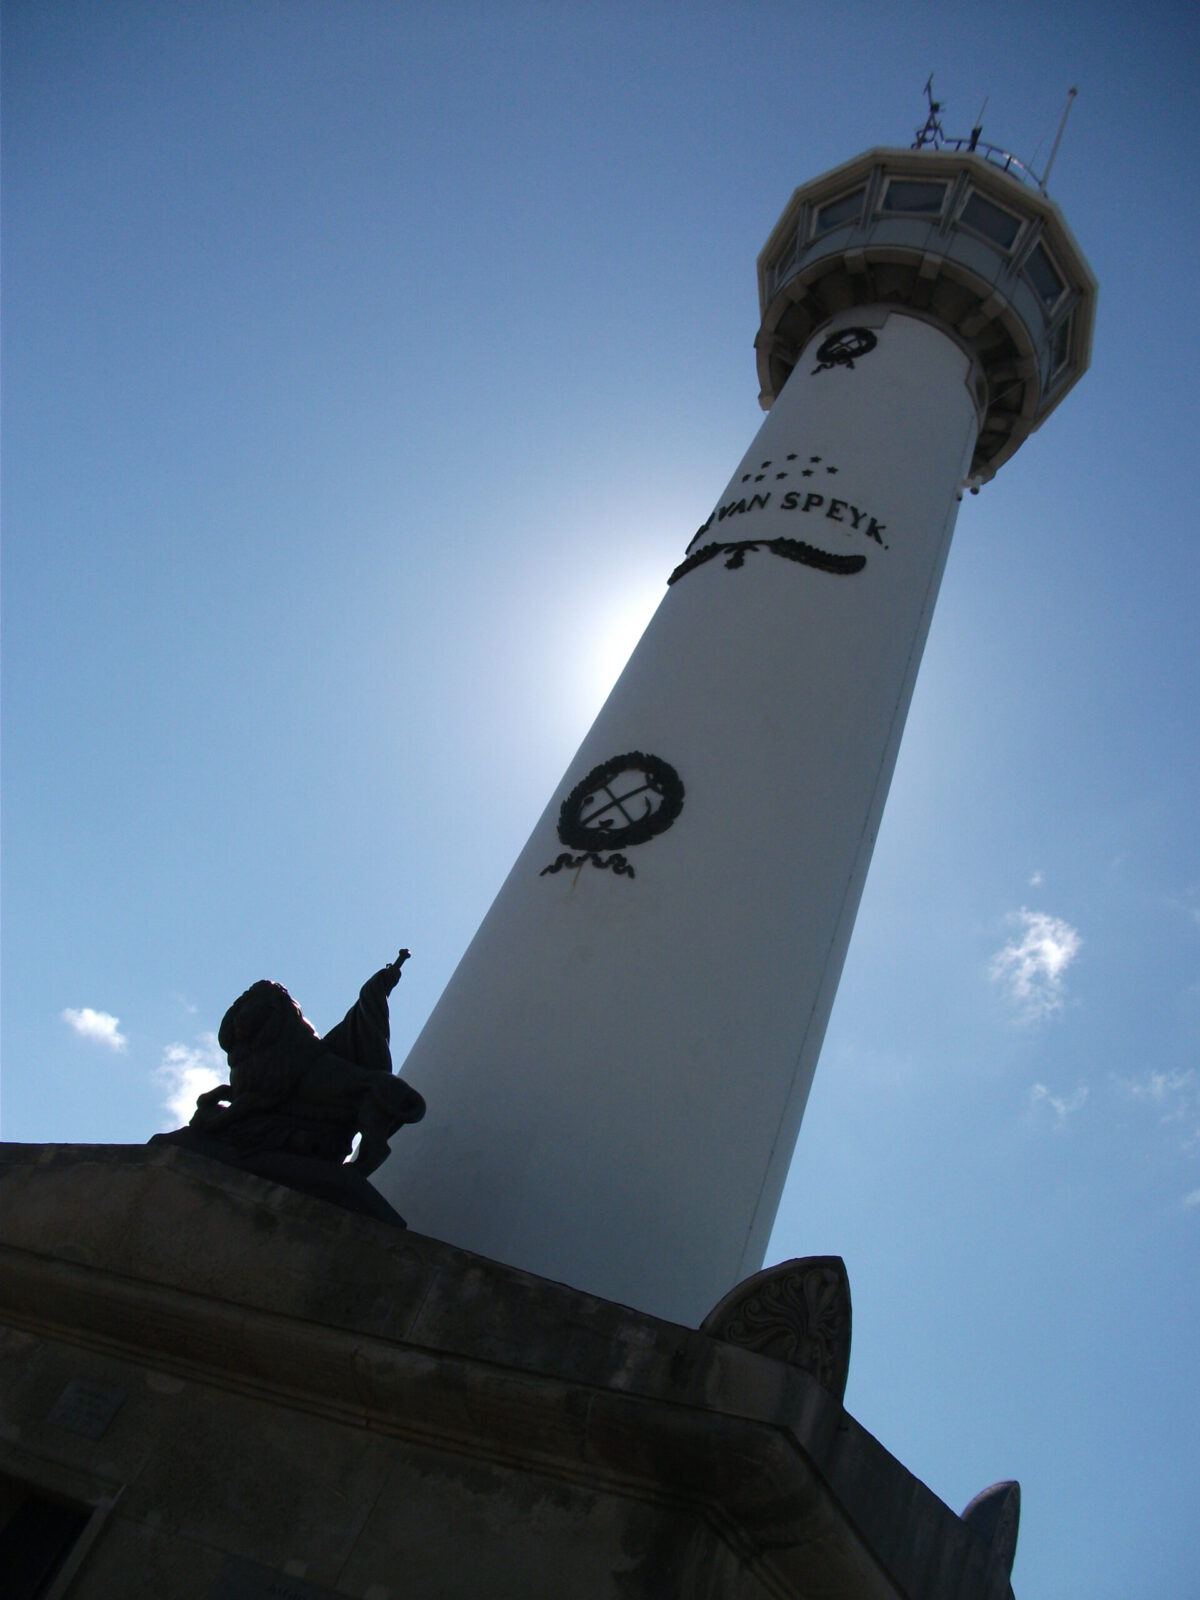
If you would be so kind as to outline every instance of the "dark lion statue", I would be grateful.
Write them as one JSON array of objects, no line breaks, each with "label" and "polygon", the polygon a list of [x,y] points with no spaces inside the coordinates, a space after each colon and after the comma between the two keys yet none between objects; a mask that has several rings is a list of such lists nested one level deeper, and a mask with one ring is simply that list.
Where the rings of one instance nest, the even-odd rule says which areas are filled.
[{"label": "dark lion statue", "polygon": [[362,1135],[351,1167],[358,1178],[373,1172],[388,1156],[390,1138],[403,1124],[419,1122],[426,1110],[422,1096],[391,1070],[388,997],[398,982],[409,951],[401,950],[396,959],[369,978],[343,1021],[321,1038],[283,985],[265,979],[255,983],[231,1005],[221,1024],[217,1038],[229,1061],[229,1082],[201,1095],[188,1129],[167,1138],[199,1148],[225,1147],[233,1158],[260,1158],[270,1153],[339,1165],[351,1155],[355,1134]]}]

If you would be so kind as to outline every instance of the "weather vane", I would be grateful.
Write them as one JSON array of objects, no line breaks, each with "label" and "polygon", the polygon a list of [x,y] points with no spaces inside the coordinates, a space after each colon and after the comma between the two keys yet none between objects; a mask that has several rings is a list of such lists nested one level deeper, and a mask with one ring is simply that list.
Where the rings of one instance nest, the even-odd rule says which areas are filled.
[{"label": "weather vane", "polygon": [[919,149],[928,146],[938,148],[944,139],[944,132],[939,115],[943,107],[942,102],[934,100],[932,93],[932,72],[927,79],[923,92],[927,98],[928,110],[924,125],[915,131],[915,139],[912,148]]}]

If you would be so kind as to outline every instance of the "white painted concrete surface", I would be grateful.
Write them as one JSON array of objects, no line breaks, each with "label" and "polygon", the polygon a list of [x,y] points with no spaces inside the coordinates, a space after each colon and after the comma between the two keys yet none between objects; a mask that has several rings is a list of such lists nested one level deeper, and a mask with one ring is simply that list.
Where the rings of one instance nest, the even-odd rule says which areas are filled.
[{"label": "white painted concrete surface", "polygon": [[[849,940],[978,427],[969,356],[933,323],[878,307],[843,315],[831,325],[867,327],[878,343],[850,365],[819,366],[827,326],[813,339],[717,504],[729,508],[692,543],[784,539],[866,562],[855,574],[833,574],[760,547],[731,570],[721,554],[672,584],[403,1067],[430,1107],[375,1180],[417,1231],[693,1326],[734,1283],[761,1265]],[[562,800],[592,767],[631,750],[656,755],[676,768],[687,790],[681,814],[665,832],[624,852],[636,876],[583,866],[542,875],[567,848],[555,832]]]}]

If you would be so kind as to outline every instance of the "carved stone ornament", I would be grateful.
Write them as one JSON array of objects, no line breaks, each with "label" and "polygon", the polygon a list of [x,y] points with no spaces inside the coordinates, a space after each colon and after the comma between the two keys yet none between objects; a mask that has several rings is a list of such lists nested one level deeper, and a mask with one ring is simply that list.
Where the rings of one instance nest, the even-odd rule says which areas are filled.
[{"label": "carved stone ornament", "polygon": [[848,1372],[851,1337],[851,1304],[848,1278],[843,1260],[835,1255],[793,1259],[757,1273],[734,1287],[702,1321],[700,1332],[777,1359],[804,1371],[839,1399],[844,1395]]},{"label": "carved stone ornament", "polygon": [[[321,1039],[283,985],[265,980],[255,983],[227,1010],[217,1037],[229,1060],[229,1082],[200,1095],[189,1125],[149,1141],[170,1143],[393,1223],[404,1222],[365,1180],[388,1156],[390,1138],[402,1125],[419,1121],[426,1111],[423,1096],[391,1071],[388,998],[410,953],[402,949],[397,958],[368,979],[344,1020]],[[356,1133],[360,1136],[357,1154],[349,1161]]]},{"label": "carved stone ornament", "polygon": [[975,1496],[962,1513],[962,1519],[989,1548],[992,1559],[1006,1575],[1011,1573],[1016,1553],[1020,1514],[1020,1488],[1018,1482],[1011,1480],[996,1483]]}]

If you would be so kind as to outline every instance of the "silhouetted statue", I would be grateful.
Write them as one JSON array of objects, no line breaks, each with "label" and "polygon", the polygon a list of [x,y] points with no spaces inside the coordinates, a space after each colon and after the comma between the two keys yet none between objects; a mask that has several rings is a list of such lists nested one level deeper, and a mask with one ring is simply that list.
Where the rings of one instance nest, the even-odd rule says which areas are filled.
[{"label": "silhouetted statue", "polygon": [[[321,1039],[283,985],[263,979],[253,985],[226,1011],[217,1038],[229,1061],[229,1082],[201,1095],[188,1127],[152,1139],[177,1144],[255,1173],[381,1216],[396,1216],[364,1180],[388,1156],[390,1137],[404,1124],[420,1121],[426,1111],[423,1096],[391,1071],[388,997],[397,984],[409,951],[401,950],[396,959],[369,978],[344,1020]],[[356,1133],[361,1136],[357,1155],[347,1163]]]}]

